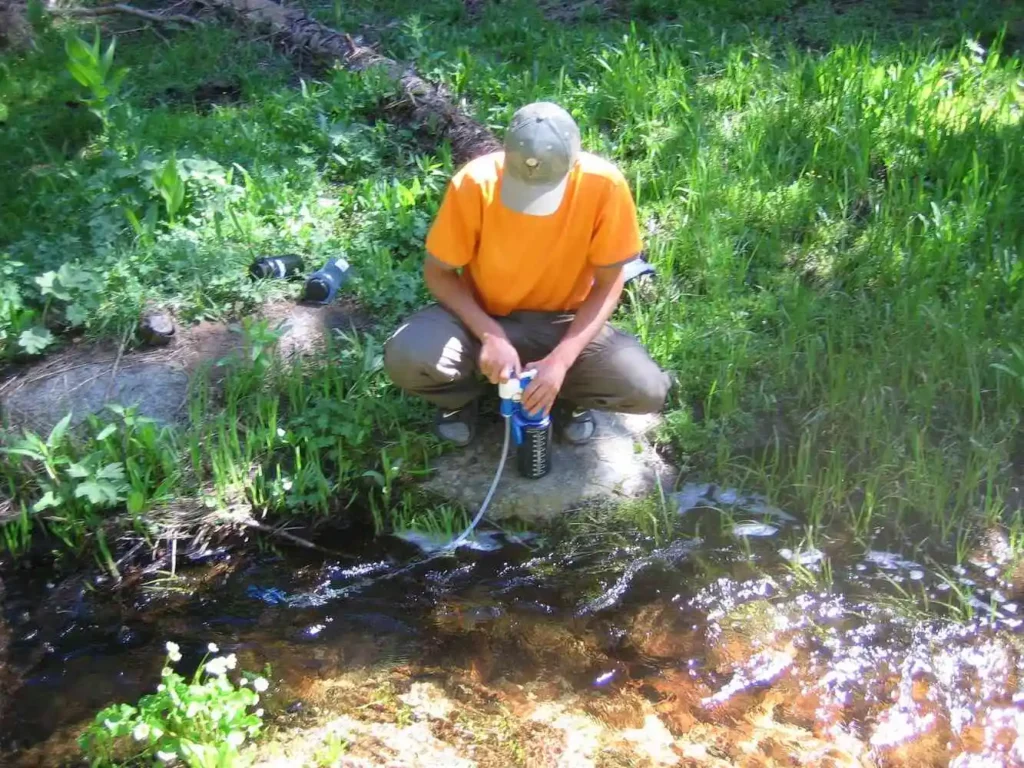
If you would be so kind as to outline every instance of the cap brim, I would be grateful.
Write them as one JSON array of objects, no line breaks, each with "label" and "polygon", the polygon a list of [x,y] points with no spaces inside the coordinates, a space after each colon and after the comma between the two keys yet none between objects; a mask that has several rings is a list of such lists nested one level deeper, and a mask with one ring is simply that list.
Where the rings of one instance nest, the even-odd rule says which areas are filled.
[{"label": "cap brim", "polygon": [[540,216],[548,216],[554,214],[559,208],[563,199],[568,182],[568,174],[556,183],[544,185],[524,183],[504,173],[501,182],[500,198],[503,205],[517,212],[529,215]]}]

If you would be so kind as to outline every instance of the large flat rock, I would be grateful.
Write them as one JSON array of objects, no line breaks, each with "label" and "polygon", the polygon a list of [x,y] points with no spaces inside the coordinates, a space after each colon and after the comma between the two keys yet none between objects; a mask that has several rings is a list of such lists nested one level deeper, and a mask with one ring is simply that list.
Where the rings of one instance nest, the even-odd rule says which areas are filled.
[{"label": "large flat rock", "polygon": [[[27,366],[0,383],[0,422],[45,434],[69,412],[72,426],[82,423],[90,413],[101,413],[108,404],[136,407],[139,414],[169,425],[186,415],[190,381],[198,371],[212,368],[215,383],[225,370],[216,371],[216,362],[244,350],[244,338],[238,324],[206,321],[178,328],[168,346],[118,355],[118,349],[109,343],[74,344],[32,366]],[[337,331],[346,332],[367,324],[349,301],[321,307],[281,301],[264,306],[257,315],[280,333],[276,349],[282,357],[321,353],[327,337]]]},{"label": "large flat rock", "polygon": [[49,374],[29,379],[21,386],[13,389],[3,400],[3,407],[10,420],[27,428],[47,432],[68,413],[72,414],[71,425],[78,425],[91,413],[99,414],[108,403],[137,407],[139,414],[166,423],[173,422],[184,409],[188,390],[189,376],[183,369],[170,363],[148,362],[122,364],[115,370],[113,361],[86,363],[52,370]]},{"label": "large flat rock", "polygon": [[[553,468],[546,477],[534,480],[521,477],[516,468],[513,442],[502,477],[487,514],[492,519],[515,517],[530,521],[544,521],[585,503],[605,499],[619,501],[644,495],[655,489],[659,476],[667,494],[672,488],[672,470],[651,448],[644,435],[657,421],[657,417],[604,413],[595,413],[597,429],[593,439],[584,446],[572,446],[553,442]],[[423,485],[427,490],[464,505],[474,515],[485,497],[499,462],[503,438],[503,425],[499,422],[483,425],[471,447],[447,453],[434,463],[435,474]]]}]

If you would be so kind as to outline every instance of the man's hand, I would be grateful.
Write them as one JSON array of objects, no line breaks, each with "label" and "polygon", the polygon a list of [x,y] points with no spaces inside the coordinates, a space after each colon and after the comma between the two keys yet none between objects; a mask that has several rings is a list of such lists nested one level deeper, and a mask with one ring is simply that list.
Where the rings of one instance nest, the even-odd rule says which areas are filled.
[{"label": "man's hand", "polygon": [[523,394],[522,405],[527,412],[549,414],[564,383],[565,377],[570,366],[561,354],[556,350],[540,361],[534,362],[526,366],[526,370],[533,369],[538,372]]},{"label": "man's hand", "polygon": [[479,361],[479,369],[492,385],[507,381],[513,375],[518,376],[522,370],[518,354],[507,338],[502,335],[488,334],[483,337]]}]

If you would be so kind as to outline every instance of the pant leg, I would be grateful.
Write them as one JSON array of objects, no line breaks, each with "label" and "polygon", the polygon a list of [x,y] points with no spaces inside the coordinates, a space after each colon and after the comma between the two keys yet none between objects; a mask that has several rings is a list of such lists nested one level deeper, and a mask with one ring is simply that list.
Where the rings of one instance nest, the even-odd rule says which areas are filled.
[{"label": "pant leg", "polygon": [[661,412],[671,385],[670,377],[653,361],[638,340],[606,323],[605,327],[585,349],[568,372],[559,398],[580,408],[636,414]]},{"label": "pant leg", "polygon": [[463,407],[480,395],[484,385],[478,374],[479,342],[459,319],[438,304],[419,311],[408,317],[388,339],[384,347],[384,365],[394,384],[408,393],[419,396],[440,407],[453,410]]}]

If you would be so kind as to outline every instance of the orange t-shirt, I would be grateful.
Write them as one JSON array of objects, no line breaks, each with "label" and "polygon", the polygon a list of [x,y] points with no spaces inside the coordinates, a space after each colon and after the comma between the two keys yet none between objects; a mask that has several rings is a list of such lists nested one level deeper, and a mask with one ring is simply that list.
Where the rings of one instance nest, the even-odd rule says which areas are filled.
[{"label": "orange t-shirt", "polygon": [[491,315],[503,316],[515,310],[570,311],[577,309],[592,289],[595,267],[613,266],[625,263],[641,253],[642,243],[633,197],[622,173],[611,163],[584,151],[571,172],[562,203],[556,213],[542,217],[514,212],[501,204],[500,193],[504,154],[499,151],[472,160],[452,178],[425,243],[429,255],[448,266],[461,269],[481,306]]}]

